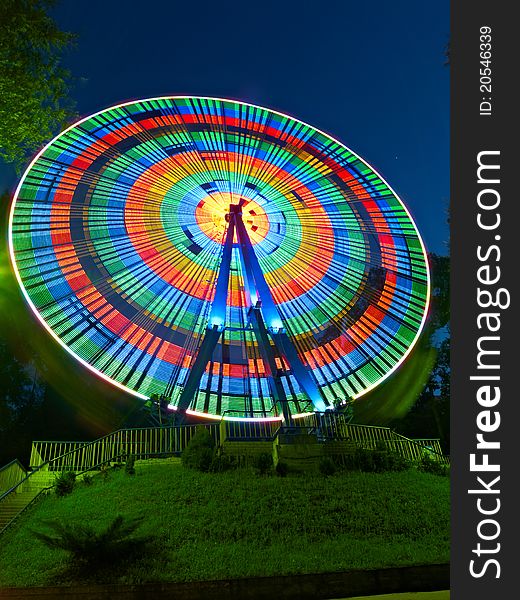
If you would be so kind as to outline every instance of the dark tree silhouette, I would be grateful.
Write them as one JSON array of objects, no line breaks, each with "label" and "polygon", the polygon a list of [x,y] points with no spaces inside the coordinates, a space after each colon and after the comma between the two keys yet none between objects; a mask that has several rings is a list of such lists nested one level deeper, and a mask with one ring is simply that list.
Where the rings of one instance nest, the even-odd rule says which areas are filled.
[{"label": "dark tree silhouette", "polygon": [[436,437],[440,438],[444,451],[449,454],[450,380],[450,330],[449,326],[450,312],[450,263],[449,256],[441,256],[432,253],[429,257],[432,279],[432,293],[429,318],[423,336],[423,343],[435,351],[435,357],[431,371],[425,385],[416,402],[405,417],[390,423],[392,427],[404,435],[414,438],[426,437],[424,438]]},{"label": "dark tree silhouette", "polygon": [[60,30],[46,12],[55,3],[51,0],[3,0],[0,4],[0,158],[20,169],[28,155],[38,149],[74,117],[72,101],[68,98],[70,75],[60,64],[63,51],[70,46],[75,36]]}]

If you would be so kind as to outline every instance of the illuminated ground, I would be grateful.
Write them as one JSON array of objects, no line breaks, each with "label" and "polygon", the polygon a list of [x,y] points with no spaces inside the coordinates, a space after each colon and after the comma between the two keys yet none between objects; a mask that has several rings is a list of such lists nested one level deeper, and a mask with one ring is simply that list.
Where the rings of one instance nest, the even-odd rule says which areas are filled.
[{"label": "illuminated ground", "polygon": [[[64,585],[74,583],[134,583],[205,580],[288,574],[325,572],[364,568],[447,563],[450,549],[449,514],[449,482],[447,478],[411,471],[399,473],[346,473],[326,478],[322,476],[259,477],[251,472],[236,471],[219,474],[207,474],[186,470],[182,467],[149,466],[132,477],[122,472],[112,473],[107,481],[99,480],[89,487],[80,484],[70,497],[48,497],[23,517],[17,525],[3,535],[0,553],[0,586]],[[81,520],[101,529],[118,514],[129,518],[144,517],[139,533],[157,535],[157,546],[136,562],[104,569],[80,578],[67,568],[65,553],[47,548],[35,540],[29,530],[43,530],[42,521],[53,519],[69,522]]]}]

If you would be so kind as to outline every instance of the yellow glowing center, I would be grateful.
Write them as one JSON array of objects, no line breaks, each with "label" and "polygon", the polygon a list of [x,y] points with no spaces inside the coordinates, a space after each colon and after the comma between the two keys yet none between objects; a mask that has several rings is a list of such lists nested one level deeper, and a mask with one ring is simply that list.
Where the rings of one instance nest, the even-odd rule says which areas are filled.
[{"label": "yellow glowing center", "polygon": [[[221,243],[224,240],[223,235],[227,225],[226,216],[229,212],[230,204],[238,204],[241,199],[243,201],[242,212],[242,218],[253,245],[258,243],[266,237],[269,229],[269,221],[264,209],[255,201],[232,194],[228,193],[217,193],[209,195],[199,202],[196,209],[195,214],[197,222],[201,230],[210,238]],[[234,241],[236,242],[236,232]]]}]

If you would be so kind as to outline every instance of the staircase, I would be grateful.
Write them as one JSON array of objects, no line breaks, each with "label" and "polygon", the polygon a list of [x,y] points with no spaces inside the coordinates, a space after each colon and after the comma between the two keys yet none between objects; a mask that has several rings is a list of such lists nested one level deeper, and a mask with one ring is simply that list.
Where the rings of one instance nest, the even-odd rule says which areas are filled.
[{"label": "staircase", "polygon": [[52,487],[54,483],[55,474],[44,468],[31,472],[24,472],[23,477],[18,482],[7,489],[4,487],[0,491],[0,533],[41,494]]},{"label": "staircase", "polygon": [[10,494],[7,498],[0,503],[0,533],[9,524],[40,494],[41,490],[36,489],[32,490]]},{"label": "staircase", "polygon": [[259,454],[268,454],[273,456],[273,460],[276,465],[275,442],[273,441],[233,441],[226,440],[222,442],[221,447],[222,454],[226,456],[232,457],[239,466],[243,466],[250,465]]},{"label": "staircase", "polygon": [[[170,468],[181,463],[178,457],[195,432],[195,426],[128,429],[119,430],[92,442],[33,442],[30,461],[31,469],[28,473],[18,461],[13,461],[0,470],[0,533],[40,494],[54,485],[55,476],[62,471],[74,472],[79,479],[84,473],[96,473],[102,465],[109,465],[130,455],[136,458],[136,471],[146,469],[148,460],[154,457],[154,465]],[[217,442],[219,425],[208,425],[211,434]]]}]

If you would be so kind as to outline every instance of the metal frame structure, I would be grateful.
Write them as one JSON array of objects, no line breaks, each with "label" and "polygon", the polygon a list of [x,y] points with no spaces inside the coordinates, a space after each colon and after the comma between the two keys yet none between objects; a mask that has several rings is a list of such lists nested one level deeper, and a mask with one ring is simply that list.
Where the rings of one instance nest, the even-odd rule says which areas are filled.
[{"label": "metal frame structure", "polygon": [[244,273],[245,293],[248,306],[249,327],[254,331],[266,370],[271,393],[286,423],[290,424],[292,420],[291,412],[280,377],[283,371],[276,365],[276,358],[280,359],[287,369],[291,370],[298,383],[311,401],[316,411],[322,412],[333,407],[325,402],[315,382],[301,361],[293,344],[284,330],[281,316],[277,308],[267,284],[242,218],[243,198],[236,204],[231,204],[226,219],[228,223],[219,273],[217,279],[215,295],[211,308],[208,326],[178,403],[176,419],[179,423],[184,420],[187,411],[198,388],[200,380],[225,328],[226,310],[233,243],[236,232],[240,259]]}]

